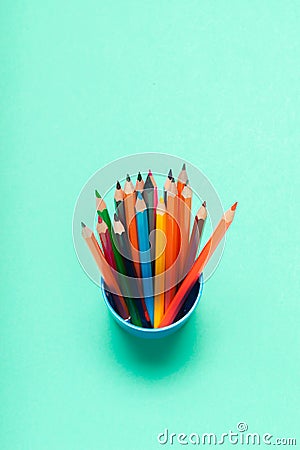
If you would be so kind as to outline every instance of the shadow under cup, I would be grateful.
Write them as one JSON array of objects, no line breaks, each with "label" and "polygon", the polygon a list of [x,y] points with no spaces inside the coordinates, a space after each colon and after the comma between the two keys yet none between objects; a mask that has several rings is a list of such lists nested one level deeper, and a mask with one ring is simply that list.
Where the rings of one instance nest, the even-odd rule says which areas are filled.
[{"label": "shadow under cup", "polygon": [[198,281],[195,284],[187,297],[183,306],[179,312],[175,320],[171,325],[161,328],[141,328],[126,321],[113,309],[111,294],[105,289],[103,279],[101,279],[101,288],[105,303],[109,311],[112,315],[117,324],[129,333],[137,337],[149,339],[158,339],[172,334],[181,328],[187,321],[198,305],[202,296],[203,286],[203,275],[201,274]]}]

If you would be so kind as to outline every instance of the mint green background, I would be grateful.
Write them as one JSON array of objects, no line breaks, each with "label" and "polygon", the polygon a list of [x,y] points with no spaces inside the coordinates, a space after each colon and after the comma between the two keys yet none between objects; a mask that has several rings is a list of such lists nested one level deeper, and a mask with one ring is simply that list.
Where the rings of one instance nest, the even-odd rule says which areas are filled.
[{"label": "mint green background", "polygon": [[[155,436],[167,426],[171,432],[226,432],[245,420],[251,432],[268,432],[278,437],[299,437],[299,212],[299,99],[300,3],[296,1],[190,1],[46,2],[41,1],[1,1],[1,281],[1,450],[45,450],[160,449]],[[96,288],[81,270],[73,249],[71,227],[73,207],[81,187],[92,173],[115,158],[139,151],[166,152],[186,157],[208,176],[217,189],[225,208],[237,199],[240,204],[235,222],[230,230],[223,258],[216,273],[205,286],[202,304],[190,323],[177,335],[161,343],[135,341],[118,329],[109,316]]]}]

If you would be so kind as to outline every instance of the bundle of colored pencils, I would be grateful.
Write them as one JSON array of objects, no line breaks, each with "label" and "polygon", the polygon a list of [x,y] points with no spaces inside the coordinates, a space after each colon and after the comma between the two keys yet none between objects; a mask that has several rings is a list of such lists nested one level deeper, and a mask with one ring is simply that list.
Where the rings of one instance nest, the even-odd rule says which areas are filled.
[{"label": "bundle of colored pencils", "polygon": [[139,171],[135,186],[128,174],[123,188],[117,180],[114,196],[115,210],[112,222],[105,202],[96,189],[97,224],[95,233],[82,222],[82,235],[88,246],[102,275],[109,300],[116,312],[125,320],[139,327],[155,328],[168,326],[187,313],[188,307],[189,295],[208,261],[222,239],[233,220],[237,204],[236,202],[223,216],[198,256],[199,246],[207,214],[205,200],[191,223],[192,193],[189,183],[185,163],[176,181],[170,169],[164,185],[162,198],[158,198],[158,188],[151,170],[144,181]]}]

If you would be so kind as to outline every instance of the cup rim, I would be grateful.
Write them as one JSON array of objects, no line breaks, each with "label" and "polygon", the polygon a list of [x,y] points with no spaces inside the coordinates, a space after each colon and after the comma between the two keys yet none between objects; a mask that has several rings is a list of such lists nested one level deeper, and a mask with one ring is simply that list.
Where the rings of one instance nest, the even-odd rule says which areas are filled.
[{"label": "cup rim", "polygon": [[192,307],[187,314],[177,321],[167,326],[160,328],[145,328],[137,326],[131,323],[124,320],[113,308],[108,300],[104,287],[104,282],[102,276],[101,279],[100,284],[105,303],[109,310],[116,319],[125,326],[139,332],[151,334],[171,330],[176,327],[177,327],[188,319],[188,318],[193,312],[197,306],[200,301],[202,294],[204,282],[203,277],[203,273],[201,273],[199,277],[199,284],[200,282],[199,291],[197,297]]}]

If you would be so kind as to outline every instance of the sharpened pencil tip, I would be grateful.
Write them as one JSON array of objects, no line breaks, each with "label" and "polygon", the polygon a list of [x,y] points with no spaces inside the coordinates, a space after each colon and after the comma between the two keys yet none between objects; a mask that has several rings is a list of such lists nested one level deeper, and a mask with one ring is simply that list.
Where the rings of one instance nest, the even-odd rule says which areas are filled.
[{"label": "sharpened pencil tip", "polygon": [[175,179],[176,178],[172,177],[171,182],[174,183],[175,183]]},{"label": "sharpened pencil tip", "polygon": [[86,227],[86,224],[82,222],[81,223],[81,227],[84,228]]},{"label": "sharpened pencil tip", "polygon": [[173,176],[172,171],[172,169],[170,169],[168,173],[168,178],[171,180]]},{"label": "sharpened pencil tip", "polygon": [[116,188],[116,189],[120,190],[121,189],[121,185],[119,181],[117,179]]},{"label": "sharpened pencil tip", "polygon": [[142,182],[142,177],[141,172],[138,172],[137,180],[140,182],[141,180]]},{"label": "sharpened pencil tip", "polygon": [[202,206],[206,208],[206,202],[205,200],[202,204]]},{"label": "sharpened pencil tip", "polygon": [[183,163],[182,168],[182,170],[186,170],[186,165],[187,164]]},{"label": "sharpened pencil tip", "polygon": [[152,176],[152,172],[150,168],[148,171],[149,176]]},{"label": "sharpened pencil tip", "polygon": [[232,205],[231,210],[234,211],[235,211],[237,207],[238,202],[236,202]]},{"label": "sharpened pencil tip", "polygon": [[130,176],[131,175],[127,174],[126,179],[129,183],[131,180]]},{"label": "sharpened pencil tip", "polygon": [[100,194],[97,190],[96,188],[95,191],[95,196],[98,198],[102,198]]}]

